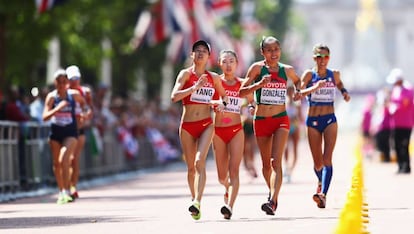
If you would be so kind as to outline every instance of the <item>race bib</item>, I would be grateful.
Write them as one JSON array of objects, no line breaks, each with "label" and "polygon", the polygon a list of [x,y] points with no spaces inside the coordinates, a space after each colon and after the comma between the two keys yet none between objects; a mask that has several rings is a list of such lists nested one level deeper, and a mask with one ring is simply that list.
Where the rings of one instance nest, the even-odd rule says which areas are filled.
[{"label": "race bib", "polygon": [[274,105],[284,105],[286,100],[286,89],[280,88],[269,88],[263,87],[261,90],[261,94],[260,103]]},{"label": "race bib", "polygon": [[326,88],[321,88],[315,92],[311,95],[311,101],[316,102],[333,102],[335,99],[335,87],[324,87]]},{"label": "race bib", "polygon": [[190,97],[190,100],[194,102],[209,104],[211,100],[215,92],[215,89],[212,87],[203,87],[198,90],[192,93]]},{"label": "race bib", "polygon": [[51,122],[57,125],[61,126],[65,126],[71,124],[73,120],[72,116],[70,112],[58,112],[52,117]]},{"label": "race bib", "polygon": [[227,105],[224,110],[226,112],[237,113],[241,113],[241,108],[243,100],[241,98],[237,97],[233,97],[229,96],[228,99],[229,99],[229,103],[227,103]]}]

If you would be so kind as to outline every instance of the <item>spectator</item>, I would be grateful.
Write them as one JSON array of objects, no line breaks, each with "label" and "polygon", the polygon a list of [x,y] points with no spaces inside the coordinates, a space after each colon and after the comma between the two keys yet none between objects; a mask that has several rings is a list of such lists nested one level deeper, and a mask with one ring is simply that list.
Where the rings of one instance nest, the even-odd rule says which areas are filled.
[{"label": "spectator", "polygon": [[414,93],[412,86],[404,79],[404,75],[401,69],[396,68],[392,70],[387,78],[387,82],[394,85],[393,86],[391,91],[390,104],[389,108],[391,116],[391,124],[393,131],[393,140],[397,158],[398,165],[398,169],[397,173],[409,174],[411,171],[410,163],[409,146],[412,128],[414,123],[414,107],[413,103]]},{"label": "spectator", "polygon": [[380,158],[382,162],[391,162],[391,148],[390,144],[391,136],[391,124],[390,120],[391,116],[389,110],[390,95],[390,91],[388,88],[384,88],[377,93],[377,101],[380,107],[379,113],[380,112],[379,116],[380,116],[375,135],[376,148],[380,151]]},{"label": "spectator", "polygon": [[39,90],[37,87],[33,87],[35,88],[32,88],[32,94],[35,99],[30,103],[29,107],[30,111],[30,115],[32,119],[40,123],[43,123],[43,116],[42,118],[44,107],[44,103],[46,96],[49,91],[47,87],[44,87]]}]

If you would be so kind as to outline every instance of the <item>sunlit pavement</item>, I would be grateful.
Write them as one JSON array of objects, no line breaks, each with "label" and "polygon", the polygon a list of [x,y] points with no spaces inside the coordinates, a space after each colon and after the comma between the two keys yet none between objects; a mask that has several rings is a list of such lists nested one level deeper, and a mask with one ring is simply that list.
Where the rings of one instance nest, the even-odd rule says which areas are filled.
[{"label": "sunlit pavement", "polygon": [[[268,191],[261,176],[254,180],[249,177],[243,166],[241,166],[241,185],[239,195],[234,208],[232,220],[224,220],[220,212],[223,201],[224,189],[217,181],[214,162],[211,157],[207,163],[208,177],[205,192],[201,205],[202,215],[200,220],[193,221],[187,209],[191,202],[186,182],[186,172],[184,163],[176,163],[162,169],[143,171],[108,184],[81,190],[80,197],[76,202],[64,205],[55,204],[57,198],[55,194],[31,198],[20,199],[16,201],[0,204],[0,233],[211,233],[334,233],[340,222],[340,214],[344,207],[351,187],[353,169],[355,165],[354,151],[359,138],[357,131],[346,130],[340,131],[334,157],[334,176],[327,199],[327,209],[318,209],[312,199],[316,186],[316,180],[312,168],[312,163],[307,144],[303,138],[300,147],[300,153],[297,167],[294,172],[290,183],[283,184],[279,198],[279,205],[275,216],[267,216],[260,209],[262,203],[266,201]],[[414,175],[396,175],[397,166],[393,163],[387,164],[380,163],[378,157],[374,156],[371,160],[363,159],[363,168],[365,185],[364,199],[367,204],[368,221],[365,230],[372,233],[412,233],[412,217],[414,217]],[[260,172],[260,157],[256,156],[257,167]]]}]

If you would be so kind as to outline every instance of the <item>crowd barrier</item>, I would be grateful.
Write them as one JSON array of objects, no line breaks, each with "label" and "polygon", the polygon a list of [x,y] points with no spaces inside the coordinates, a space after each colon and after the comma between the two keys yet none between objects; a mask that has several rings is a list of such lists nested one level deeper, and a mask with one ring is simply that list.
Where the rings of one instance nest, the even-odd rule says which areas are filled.
[{"label": "crowd barrier", "polygon": [[[50,128],[48,124],[40,124],[36,122],[28,122],[20,123],[8,121],[0,121],[0,202],[14,199],[16,194],[22,191],[33,191],[45,187],[56,187],[56,183],[53,172],[52,165],[52,157],[48,143],[48,139]],[[129,158],[125,156],[122,146],[118,141],[115,129],[106,131],[101,138],[101,147],[97,151],[95,143],[92,128],[85,130],[86,140],[84,149],[80,158],[80,181],[105,176],[146,168],[153,167],[158,164],[153,147],[146,137],[142,137],[138,139],[139,145],[139,151],[136,158]]]}]

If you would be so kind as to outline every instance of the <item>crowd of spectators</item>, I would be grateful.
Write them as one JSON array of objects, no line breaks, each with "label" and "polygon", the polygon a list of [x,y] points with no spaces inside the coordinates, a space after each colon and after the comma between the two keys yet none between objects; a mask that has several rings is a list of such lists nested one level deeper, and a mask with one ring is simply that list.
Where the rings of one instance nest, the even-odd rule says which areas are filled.
[{"label": "crowd of spectators", "polygon": [[[105,134],[111,133],[115,134],[119,142],[124,148],[125,156],[129,159],[139,158],[139,152],[140,140],[146,140],[150,142],[155,153],[156,161],[163,164],[181,159],[181,147],[179,143],[178,130],[180,119],[180,107],[176,105],[171,105],[167,110],[162,110],[159,104],[159,100],[137,100],[131,97],[126,98],[110,94],[110,87],[104,84],[101,84],[92,89],[93,102],[94,108],[93,119],[90,123],[89,129],[93,130],[96,142],[101,142]],[[2,95],[0,91],[0,120],[17,121],[21,125],[20,137],[24,138],[24,129],[26,121],[32,121],[44,124],[42,118],[45,95],[49,92],[52,87],[33,87],[31,91],[25,90],[16,86],[12,86]]]}]

